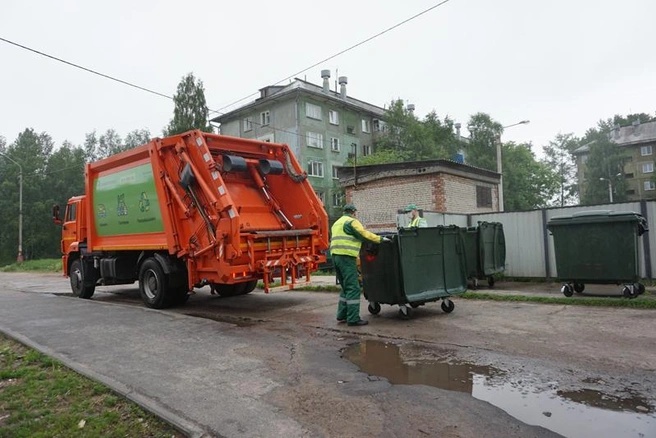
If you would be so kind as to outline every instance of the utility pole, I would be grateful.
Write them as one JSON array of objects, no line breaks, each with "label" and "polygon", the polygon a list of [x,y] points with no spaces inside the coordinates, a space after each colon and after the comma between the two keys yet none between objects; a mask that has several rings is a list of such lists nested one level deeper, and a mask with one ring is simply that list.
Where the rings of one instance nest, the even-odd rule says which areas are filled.
[{"label": "utility pole", "polygon": [[15,164],[19,167],[19,229],[18,248],[17,263],[21,264],[24,260],[22,248],[22,218],[23,214],[22,209],[23,177],[22,166],[16,161],[4,153],[0,153],[3,156]]}]

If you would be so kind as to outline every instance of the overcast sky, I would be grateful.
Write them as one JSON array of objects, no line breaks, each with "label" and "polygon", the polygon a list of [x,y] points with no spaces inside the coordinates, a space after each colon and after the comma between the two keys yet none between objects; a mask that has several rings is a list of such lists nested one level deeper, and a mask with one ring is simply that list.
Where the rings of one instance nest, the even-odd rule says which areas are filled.
[{"label": "overcast sky", "polygon": [[[559,132],[581,135],[598,120],[619,113],[656,111],[656,24],[656,0],[450,0],[446,4],[330,61],[298,76],[321,85],[320,69],[329,69],[349,78],[348,95],[382,107],[395,97],[415,104],[419,117],[432,110],[466,124],[470,114],[485,111],[505,126],[528,118],[531,123],[507,129],[503,140],[532,141],[537,152]],[[334,54],[438,3],[434,0],[393,1],[389,0],[312,2],[293,0],[235,2],[189,0],[91,1],[3,0],[0,6],[0,37],[171,96],[182,76],[191,71],[204,82],[208,107],[218,109]],[[0,134],[11,143],[26,126],[49,133],[58,145],[66,139],[81,145],[85,133],[113,128],[122,136],[136,128],[145,128],[158,137],[172,116],[173,104],[170,100],[116,83],[21,49],[0,41]]]}]

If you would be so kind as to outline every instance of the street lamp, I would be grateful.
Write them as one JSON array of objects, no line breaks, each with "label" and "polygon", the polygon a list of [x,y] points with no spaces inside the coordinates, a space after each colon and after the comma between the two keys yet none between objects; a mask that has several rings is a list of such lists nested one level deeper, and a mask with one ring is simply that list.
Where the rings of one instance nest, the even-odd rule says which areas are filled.
[{"label": "street lamp", "polygon": [[[609,197],[609,201],[612,205],[613,201],[613,195],[612,184],[612,180],[613,179],[609,178],[600,177],[599,180],[602,181],[607,181],[608,185]],[[618,177],[622,175],[623,174],[619,173],[614,176]]]},{"label": "street lamp", "polygon": [[22,244],[22,174],[22,166],[17,162],[5,154],[0,152],[0,154],[15,164],[19,167],[19,235],[18,248],[17,263],[22,263],[24,259],[23,257]]},{"label": "street lamp", "polygon": [[[504,211],[503,193],[503,177],[502,170],[501,147],[501,134],[498,135],[497,142],[497,148],[496,152],[497,156],[497,171],[500,176],[498,189],[499,211],[502,212]],[[531,123],[529,120],[522,120],[522,121],[509,125],[501,127],[505,129],[519,125]]]}]

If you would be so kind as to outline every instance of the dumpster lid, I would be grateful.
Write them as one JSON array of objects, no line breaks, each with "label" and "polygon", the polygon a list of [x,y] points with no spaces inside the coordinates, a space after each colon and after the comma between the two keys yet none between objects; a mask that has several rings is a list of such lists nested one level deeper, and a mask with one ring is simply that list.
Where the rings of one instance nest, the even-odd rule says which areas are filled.
[{"label": "dumpster lid", "polygon": [[614,223],[619,222],[637,222],[639,226],[638,234],[641,235],[648,230],[647,221],[642,215],[636,212],[630,211],[595,210],[578,212],[568,216],[555,216],[549,220],[547,227],[550,228],[554,226],[574,224],[584,224],[606,222]]}]

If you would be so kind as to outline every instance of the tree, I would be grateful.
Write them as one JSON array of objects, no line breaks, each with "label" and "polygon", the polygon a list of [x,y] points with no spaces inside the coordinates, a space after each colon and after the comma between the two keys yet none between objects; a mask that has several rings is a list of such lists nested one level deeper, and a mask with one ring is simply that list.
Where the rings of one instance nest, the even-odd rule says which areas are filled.
[{"label": "tree", "polygon": [[623,176],[624,154],[610,139],[607,133],[601,133],[592,142],[588,143],[590,150],[586,163],[586,180],[589,182],[586,184],[585,191],[581,199],[581,204],[593,204],[606,203],[610,201],[608,180],[613,190],[613,202],[620,202],[627,199],[626,190],[626,183]]},{"label": "tree", "polygon": [[555,172],[558,181],[559,189],[553,205],[562,207],[566,205],[572,205],[576,203],[578,196],[578,187],[576,177],[576,167],[575,158],[572,152],[579,147],[579,140],[572,134],[559,134],[543,148],[545,155],[544,163]]},{"label": "tree", "polygon": [[376,140],[374,144],[374,154],[362,162],[358,157],[358,164],[378,164],[396,161],[419,161],[429,159],[449,158],[457,151],[458,146],[453,129],[453,122],[447,117],[440,119],[435,111],[431,111],[423,120],[419,120],[412,112],[408,110],[402,99],[392,100],[383,118],[385,130]]},{"label": "tree", "polygon": [[84,149],[85,153],[85,158],[87,162],[91,162],[95,161],[99,159],[98,141],[95,130],[85,135]]},{"label": "tree", "polygon": [[196,80],[192,72],[184,77],[178,85],[176,94],[174,96],[174,115],[168,126],[164,131],[164,135],[176,135],[194,129],[199,129],[206,132],[213,132],[211,127],[208,123],[209,112],[206,103],[203,84],[200,79]]},{"label": "tree", "polygon": [[488,114],[479,112],[471,116],[467,126],[470,133],[470,138],[469,143],[466,148],[466,160],[469,164],[486,169],[495,171],[497,170],[496,153],[496,146],[500,139],[503,129],[502,125],[498,122],[493,120]]},{"label": "tree", "polygon": [[530,210],[547,207],[550,201],[558,191],[559,183],[557,174],[545,163],[536,160],[530,144],[517,144],[513,142],[509,142],[502,145],[502,166],[504,170],[503,186],[504,200],[504,210],[512,211]]},{"label": "tree", "polygon": [[146,129],[135,129],[127,134],[125,138],[123,146],[124,150],[128,150],[147,143],[151,140],[151,136],[150,132]]},{"label": "tree", "polygon": [[[51,189],[45,178],[48,160],[52,152],[54,145],[50,136],[45,133],[38,133],[30,128],[20,133],[15,141],[6,149],[5,154],[21,165],[23,176],[23,252],[26,259],[41,257],[45,254],[53,255],[50,251],[53,247],[58,248],[58,240],[52,240],[54,230],[49,223],[44,223],[50,216],[51,205],[44,201],[46,195]],[[19,167],[7,160],[0,160],[0,174],[2,178],[0,185],[0,208],[5,214],[5,220],[0,222],[0,234],[4,237],[0,246],[0,262],[6,263],[15,260],[18,236],[19,186],[18,179]]]},{"label": "tree", "polygon": [[98,139],[98,157],[99,159],[108,157],[124,150],[123,144],[122,140],[120,136],[115,130],[110,128]]}]

